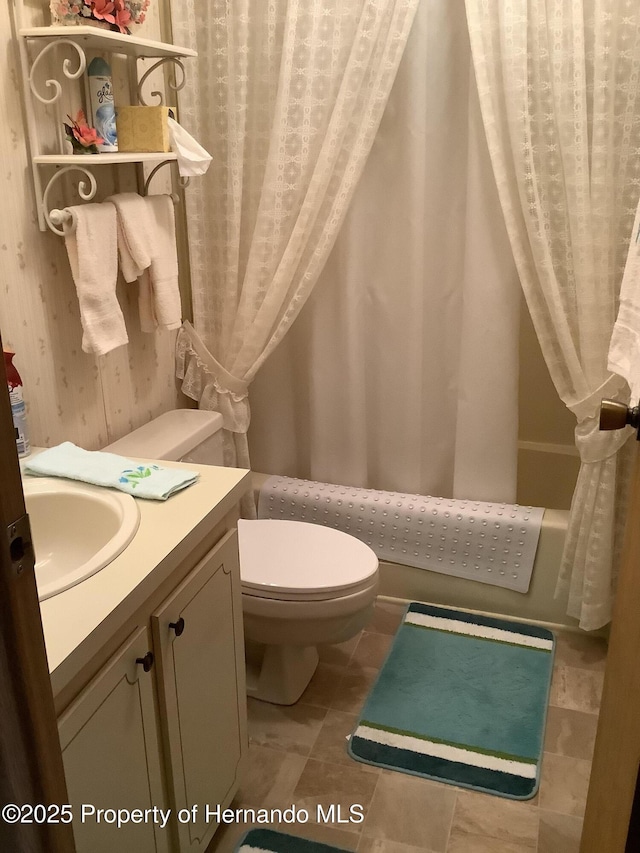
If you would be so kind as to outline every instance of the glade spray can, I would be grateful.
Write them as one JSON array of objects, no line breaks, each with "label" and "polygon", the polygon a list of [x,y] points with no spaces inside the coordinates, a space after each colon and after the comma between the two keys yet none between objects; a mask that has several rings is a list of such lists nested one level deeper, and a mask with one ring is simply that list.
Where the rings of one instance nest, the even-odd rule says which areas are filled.
[{"label": "glade spray can", "polygon": [[23,397],[23,388],[21,378],[12,360],[16,353],[3,349],[5,368],[7,379],[18,454],[21,458],[30,454],[30,447],[26,419],[26,409]]},{"label": "glade spray can", "polygon": [[95,57],[89,64],[87,72],[89,100],[93,126],[105,142],[97,145],[98,150],[103,153],[113,153],[118,152],[115,108],[111,72],[110,66],[102,57]]}]

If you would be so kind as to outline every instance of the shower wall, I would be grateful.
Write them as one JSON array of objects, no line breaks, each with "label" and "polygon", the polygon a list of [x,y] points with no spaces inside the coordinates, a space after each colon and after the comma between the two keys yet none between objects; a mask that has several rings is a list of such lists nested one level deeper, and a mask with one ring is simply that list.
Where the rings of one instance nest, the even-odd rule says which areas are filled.
[{"label": "shower wall", "polygon": [[519,413],[517,500],[519,504],[542,506],[555,509],[569,509],[580,463],[574,441],[575,418],[558,397],[545,364],[526,305],[523,299],[520,324]]}]

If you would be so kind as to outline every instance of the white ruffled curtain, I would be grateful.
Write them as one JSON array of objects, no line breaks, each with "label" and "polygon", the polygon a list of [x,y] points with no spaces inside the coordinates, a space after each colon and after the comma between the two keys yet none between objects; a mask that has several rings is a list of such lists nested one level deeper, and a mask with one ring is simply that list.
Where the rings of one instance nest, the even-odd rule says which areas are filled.
[{"label": "white ruffled curtain", "polygon": [[181,94],[180,119],[214,157],[207,178],[193,182],[187,196],[194,316],[194,326],[186,323],[178,337],[178,371],[184,393],[198,401],[200,408],[219,411],[224,417],[227,464],[249,465],[246,435],[250,418],[248,387],[256,372],[284,335],[308,297],[332,247],[375,136],[409,32],[418,0],[243,0],[189,1],[171,4],[175,41],[199,50],[193,83]]},{"label": "white ruffled curtain", "polygon": [[466,0],[469,30],[485,128],[504,215],[525,296],[548,368],[561,398],[577,418],[576,441],[582,464],[573,500],[559,583],[569,586],[569,612],[589,631],[610,621],[626,496],[624,454],[618,454],[633,431],[599,433],[598,427],[599,402],[604,397],[628,400],[627,383],[607,370],[607,356],[635,211],[640,193],[640,14],[636,0]]}]

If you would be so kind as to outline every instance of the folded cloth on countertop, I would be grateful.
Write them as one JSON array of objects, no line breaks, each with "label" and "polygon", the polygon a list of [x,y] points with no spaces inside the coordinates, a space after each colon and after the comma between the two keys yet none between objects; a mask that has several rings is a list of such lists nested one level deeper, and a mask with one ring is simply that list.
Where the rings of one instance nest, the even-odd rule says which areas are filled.
[{"label": "folded cloth on countertop", "polygon": [[140,465],[124,457],[106,452],[85,450],[68,441],[42,452],[25,463],[24,472],[38,476],[51,476],[77,480],[100,486],[114,488],[138,498],[165,500],[175,493],[194,483],[199,477],[198,473],[183,469],[163,468],[156,465]]}]

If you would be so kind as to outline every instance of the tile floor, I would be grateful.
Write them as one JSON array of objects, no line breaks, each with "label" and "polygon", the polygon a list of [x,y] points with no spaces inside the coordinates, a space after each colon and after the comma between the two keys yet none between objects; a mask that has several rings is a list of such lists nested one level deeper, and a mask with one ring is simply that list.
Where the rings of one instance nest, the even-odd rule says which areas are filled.
[{"label": "tile floor", "polygon": [[[535,799],[525,802],[512,801],[365,765],[352,760],[345,751],[345,738],[356,724],[357,716],[399,624],[404,607],[381,601],[367,630],[345,644],[321,649],[321,662],[309,687],[296,705],[284,708],[249,699],[250,761],[245,780],[231,807],[284,808],[293,804],[310,812],[310,823],[279,827],[285,831],[363,853],[578,853],[607,650],[603,641],[567,632],[558,634],[540,789]],[[342,803],[344,813],[353,802],[365,806],[365,822],[339,827],[311,823],[316,804]],[[248,825],[229,824],[218,829],[207,853],[229,853]]]}]

